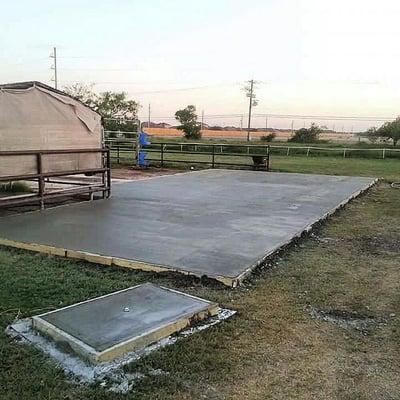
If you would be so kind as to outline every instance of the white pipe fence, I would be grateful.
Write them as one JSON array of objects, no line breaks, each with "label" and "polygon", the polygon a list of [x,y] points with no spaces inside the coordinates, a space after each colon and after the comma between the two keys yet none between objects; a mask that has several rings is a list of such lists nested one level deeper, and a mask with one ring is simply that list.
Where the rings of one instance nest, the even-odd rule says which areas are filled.
[{"label": "white pipe fence", "polygon": [[286,156],[289,156],[292,150],[292,155],[297,150],[305,150],[305,154],[308,158],[314,149],[314,151],[336,152],[342,155],[345,159],[350,153],[355,152],[375,152],[380,158],[384,159],[386,158],[386,154],[391,152],[395,153],[400,154],[400,149],[382,148],[333,148],[325,147],[303,146],[287,146],[271,145],[271,150],[275,149],[279,149],[286,150]]},{"label": "white pipe fence", "polygon": [[[271,153],[274,154],[274,149],[279,149],[287,156],[294,156],[295,154],[302,155],[309,157],[318,152],[336,153],[339,157],[348,158],[352,153],[355,157],[360,152],[375,154],[378,158],[385,159],[391,154],[396,154],[395,157],[400,159],[400,148],[353,148],[331,147],[303,146],[270,145]],[[170,146],[174,148],[178,147],[183,152],[186,145],[194,146],[194,151],[197,151],[197,145],[206,145],[206,142],[193,142],[189,143],[179,142],[172,142],[170,143],[165,143],[165,149]],[[115,137],[113,138],[107,138],[106,141],[111,144],[116,144],[119,142],[126,142],[126,143],[135,141],[135,138],[127,139]],[[229,143],[230,144],[222,143],[218,143],[220,153],[224,153],[224,148],[234,146],[237,144]],[[137,134],[137,132],[104,131],[107,134],[115,134],[124,133]],[[247,147],[248,154],[252,147],[262,146],[264,145],[250,144],[246,144],[241,146]],[[303,152],[303,154],[299,154],[299,150]]]}]

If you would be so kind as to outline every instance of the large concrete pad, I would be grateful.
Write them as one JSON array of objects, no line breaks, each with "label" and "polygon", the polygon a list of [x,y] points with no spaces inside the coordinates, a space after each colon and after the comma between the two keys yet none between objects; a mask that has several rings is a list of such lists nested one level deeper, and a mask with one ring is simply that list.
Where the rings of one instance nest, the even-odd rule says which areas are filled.
[{"label": "large concrete pad", "polygon": [[156,271],[174,270],[199,276],[205,275],[233,286],[242,280],[259,262],[372,185],[376,181],[370,178],[224,170],[207,170],[121,184],[114,187],[112,199],[72,205],[28,214],[0,218],[0,243],[58,255],[80,258],[95,262]]},{"label": "large concrete pad", "polygon": [[193,322],[215,315],[218,311],[218,305],[202,299],[169,289],[155,286],[147,283],[37,316],[32,318],[34,327],[46,335],[70,348],[80,356],[94,363],[108,361],[121,356],[132,350],[137,350],[190,326]]}]

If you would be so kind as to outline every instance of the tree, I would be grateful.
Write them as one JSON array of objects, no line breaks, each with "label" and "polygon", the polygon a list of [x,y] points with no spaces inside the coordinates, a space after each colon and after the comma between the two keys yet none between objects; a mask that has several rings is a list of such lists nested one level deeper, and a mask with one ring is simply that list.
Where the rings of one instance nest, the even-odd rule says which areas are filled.
[{"label": "tree", "polygon": [[320,133],[322,132],[322,130],[319,126],[314,123],[312,123],[310,128],[302,128],[296,131],[294,135],[294,136],[287,140],[290,142],[303,143],[313,143],[318,141]]},{"label": "tree", "polygon": [[262,141],[271,142],[276,138],[276,133],[274,132],[271,133],[266,135],[261,136],[261,138],[260,138]]},{"label": "tree", "polygon": [[370,127],[366,132],[358,134],[360,138],[365,137],[372,143],[376,143],[379,137],[377,133],[377,128],[375,127]]},{"label": "tree", "polygon": [[177,129],[182,130],[186,139],[197,139],[201,138],[201,127],[197,121],[196,107],[193,105],[188,105],[185,109],[179,110],[175,113],[175,118],[182,124],[178,126]]},{"label": "tree", "polygon": [[103,118],[103,125],[106,130],[114,131],[118,130],[128,132],[137,130],[137,113],[140,106],[139,103],[133,100],[127,100],[127,92],[113,92],[109,91],[100,93],[98,94],[93,91],[93,84],[88,85],[77,83],[64,87],[64,91],[69,95],[85,104],[100,114]]},{"label": "tree", "polygon": [[384,123],[380,128],[371,128],[367,131],[369,138],[375,138],[379,137],[385,140],[393,140],[393,146],[395,147],[400,139],[400,116],[393,121]]},{"label": "tree", "polygon": [[96,103],[98,95],[93,91],[94,84],[92,83],[87,85],[80,83],[73,83],[75,84],[67,85],[62,90],[70,96],[86,105],[94,110],[96,107]]}]

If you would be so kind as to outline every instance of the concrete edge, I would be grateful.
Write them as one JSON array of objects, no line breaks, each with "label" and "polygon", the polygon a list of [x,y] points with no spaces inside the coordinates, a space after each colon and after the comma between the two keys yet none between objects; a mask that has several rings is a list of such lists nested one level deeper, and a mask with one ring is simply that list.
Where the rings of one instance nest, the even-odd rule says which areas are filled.
[{"label": "concrete edge", "polygon": [[[165,265],[155,264],[137,260],[132,260],[92,253],[84,251],[65,249],[47,245],[24,242],[20,242],[4,238],[0,238],[0,245],[36,252],[68,258],[72,259],[76,259],[107,266],[114,266],[147,272],[177,272],[189,276],[194,276],[200,278],[205,275],[204,274],[192,272],[187,270]],[[210,276],[209,277],[218,281],[225,285],[234,287],[235,285],[236,278],[220,276]]]},{"label": "concrete edge", "polygon": [[93,301],[97,299],[107,297],[139,286],[146,285],[157,286],[150,283],[145,283],[116,292],[78,303],[59,309],[42,314],[31,318],[32,323],[32,327],[44,335],[51,338],[57,343],[66,345],[82,358],[93,364],[111,361],[122,356],[126,353],[143,348],[193,325],[193,323],[198,322],[217,315],[221,308],[216,303],[178,291],[160,286],[159,288],[187,297],[202,301],[204,305],[201,309],[195,312],[189,312],[182,316],[176,321],[169,323],[163,325],[141,335],[127,340],[117,344],[103,351],[99,352],[89,345],[52,324],[42,318],[43,316]]},{"label": "concrete edge", "polygon": [[32,243],[22,242],[15,241],[10,239],[0,238],[0,244],[7,247],[11,247],[37,252],[64,257],[66,257],[67,250],[65,249],[52,246]]},{"label": "concrete edge", "polygon": [[98,354],[95,349],[78,339],[68,333],[63,331],[52,324],[41,318],[41,316],[35,316],[31,318],[33,328],[38,331],[45,336],[51,338],[57,345],[61,344],[65,345],[70,348],[77,354],[86,360],[92,363],[95,363],[98,356]]}]

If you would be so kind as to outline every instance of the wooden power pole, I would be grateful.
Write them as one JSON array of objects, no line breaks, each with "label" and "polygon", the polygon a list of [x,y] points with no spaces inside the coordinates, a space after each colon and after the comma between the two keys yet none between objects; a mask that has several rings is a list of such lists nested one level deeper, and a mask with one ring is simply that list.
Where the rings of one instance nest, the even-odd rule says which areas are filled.
[{"label": "wooden power pole", "polygon": [[250,141],[251,120],[251,115],[253,103],[253,94],[254,86],[254,82],[253,78],[250,82],[250,86],[247,95],[249,98],[249,107],[248,118],[247,137],[247,141]]},{"label": "wooden power pole", "polygon": [[54,70],[54,85],[55,89],[58,89],[58,78],[57,61],[57,51],[56,47],[53,47],[53,54],[49,55],[51,56],[49,57],[54,59],[54,63],[52,67],[50,68]]}]

